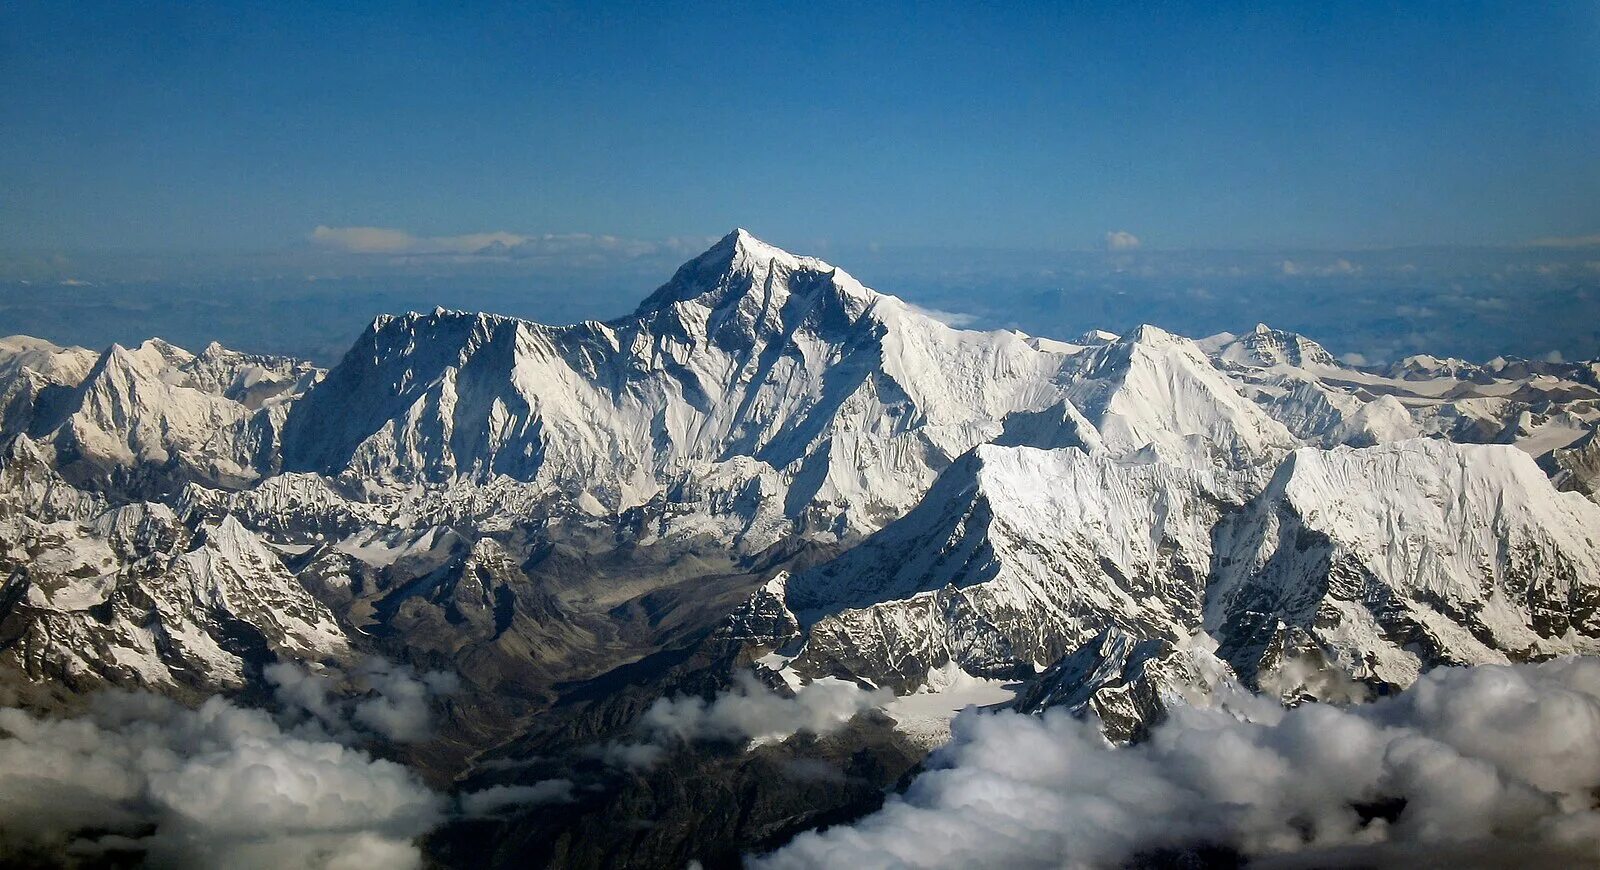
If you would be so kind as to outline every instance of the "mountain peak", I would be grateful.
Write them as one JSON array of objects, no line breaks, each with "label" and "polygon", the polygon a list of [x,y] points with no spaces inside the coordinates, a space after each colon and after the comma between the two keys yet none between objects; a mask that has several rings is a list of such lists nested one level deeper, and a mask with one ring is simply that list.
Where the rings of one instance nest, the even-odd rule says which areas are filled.
[{"label": "mountain peak", "polygon": [[1165,330],[1151,324],[1141,324],[1118,340],[1123,343],[1153,346],[1159,346],[1187,340],[1179,337]]},{"label": "mountain peak", "polygon": [[685,263],[672,278],[643,301],[635,313],[640,315],[663,309],[677,303],[695,301],[715,310],[755,292],[776,292],[784,296],[796,293],[813,293],[822,288],[831,288],[840,296],[864,305],[874,300],[877,295],[844,271],[818,258],[796,255],[760,239],[743,228],[736,228],[699,256]]}]

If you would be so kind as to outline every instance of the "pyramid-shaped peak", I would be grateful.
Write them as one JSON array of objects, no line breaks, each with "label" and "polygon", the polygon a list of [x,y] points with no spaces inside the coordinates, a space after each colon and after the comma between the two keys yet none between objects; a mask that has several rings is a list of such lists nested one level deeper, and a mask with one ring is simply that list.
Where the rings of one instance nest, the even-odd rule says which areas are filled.
[{"label": "pyramid-shaped peak", "polygon": [[693,262],[707,261],[711,264],[737,264],[742,261],[764,264],[778,263],[790,269],[805,269],[824,272],[834,271],[835,267],[818,258],[797,255],[761,239],[746,229],[739,227],[730,232]]},{"label": "pyramid-shaped peak", "polygon": [[1161,345],[1187,340],[1151,324],[1140,324],[1120,340],[1125,343],[1147,345]]},{"label": "pyramid-shaped peak", "polygon": [[672,279],[643,301],[635,313],[642,314],[663,309],[673,304],[694,300],[716,309],[753,291],[813,292],[822,287],[829,287],[843,297],[863,303],[871,302],[877,296],[844,271],[818,258],[796,255],[760,239],[743,228],[736,228],[703,253],[680,267]]}]

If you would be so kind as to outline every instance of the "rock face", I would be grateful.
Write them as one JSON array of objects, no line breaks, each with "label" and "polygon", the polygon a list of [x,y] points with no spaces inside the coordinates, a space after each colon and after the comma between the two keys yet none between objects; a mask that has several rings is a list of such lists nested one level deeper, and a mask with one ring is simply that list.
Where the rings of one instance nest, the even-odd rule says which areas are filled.
[{"label": "rock face", "polygon": [[[1299,449],[1284,460],[1265,487],[1245,498],[1251,479],[1235,472],[1204,473],[1159,462],[1138,464],[1073,449],[1051,451],[983,446],[951,468],[916,510],[833,561],[791,578],[764,612],[787,608],[806,635],[787,666],[805,675],[848,675],[902,688],[949,660],[976,674],[1007,675],[1083,647],[1102,632],[1174,645],[1204,629],[1222,641],[1217,654],[1251,686],[1277,685],[1285,668],[1304,669],[1307,655],[1349,680],[1402,689],[1428,667],[1526,660],[1600,651],[1600,512],[1580,495],[1558,492],[1526,453],[1511,447],[1417,439],[1364,449]],[[1290,697],[1306,689],[1298,684],[1281,688]]]},{"label": "rock face", "polygon": [[1150,727],[1164,720],[1172,704],[1201,701],[1209,681],[1227,673],[1226,667],[1199,650],[1181,647],[1166,638],[1139,639],[1118,629],[1107,629],[1045,671],[1016,702],[1017,710],[1034,713],[1057,707],[1078,715],[1093,715],[1101,724],[1107,738],[1122,743],[1142,738]]},{"label": "rock face", "polygon": [[[1098,717],[1114,739],[1136,739],[1173,704],[1234,682],[1290,703],[1402,688],[1438,664],[1528,660],[1600,650],[1600,505],[1595,504],[1600,387],[1596,364],[1410,359],[1384,370],[1346,364],[1306,337],[1265,327],[1193,341],[1149,326],[1068,343],[1014,333],[954,330],[820,260],[791,255],[738,230],[686,265],[627,317],[555,328],[496,315],[443,311],[378,318],[334,369],[212,346],[195,355],[158,340],[97,353],[18,337],[0,342],[0,690],[41,708],[67,703],[96,686],[143,686],[187,698],[218,691],[261,692],[260,667],[275,660],[339,663],[374,654],[457,673],[465,684],[446,738],[423,752],[443,782],[467,770],[467,759],[498,744],[539,751],[619,736],[668,688],[707,693],[747,666],[783,692],[826,676],[894,690],[933,710],[931,673],[1017,698],[1027,711],[1057,706]],[[883,773],[912,763],[882,721]],[[788,798],[774,800],[762,837],[787,827]],[[860,796],[880,795],[881,777],[853,783]],[[655,856],[690,855],[664,834]],[[721,793],[712,803],[734,813],[740,797]]]}]

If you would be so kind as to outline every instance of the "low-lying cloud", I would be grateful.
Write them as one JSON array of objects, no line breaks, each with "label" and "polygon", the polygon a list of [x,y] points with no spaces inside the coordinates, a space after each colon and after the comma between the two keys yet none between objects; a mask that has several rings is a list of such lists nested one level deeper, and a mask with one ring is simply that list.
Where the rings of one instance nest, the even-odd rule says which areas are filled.
[{"label": "low-lying cloud", "polygon": [[404,766],[372,756],[352,744],[376,736],[399,741],[420,739],[432,731],[434,703],[455,688],[454,677],[440,673],[417,674],[380,660],[370,660],[348,674],[312,673],[297,665],[279,664],[267,668],[276,710],[249,709],[216,696],[193,709],[149,693],[106,692],[92,698],[89,710],[77,718],[40,718],[19,709],[0,709],[0,859],[94,864],[138,855],[153,866],[204,867],[415,867],[422,861],[414,840],[441,820],[448,804]]},{"label": "low-lying cloud", "polygon": [[889,690],[869,690],[847,681],[825,677],[802,686],[789,697],[772,691],[748,672],[740,672],[733,687],[709,700],[692,696],[657,699],[641,719],[638,728],[645,742],[616,742],[597,747],[596,753],[603,761],[622,767],[647,768],[661,759],[667,746],[699,740],[743,741],[752,744],[779,742],[798,733],[825,735],[839,730],[860,713],[887,703],[894,698]]},{"label": "low-lying cloud", "polygon": [[267,666],[264,673],[286,715],[317,723],[331,736],[348,742],[364,733],[403,743],[424,739],[432,733],[438,701],[459,690],[459,679],[453,674],[438,671],[417,673],[376,657],[367,660],[347,674],[330,671],[313,673],[296,664],[282,663]]},{"label": "low-lying cloud", "polygon": [[422,858],[412,841],[439,821],[445,803],[405,767],[331,740],[310,738],[284,730],[270,714],[213,698],[193,710],[153,695],[110,693],[97,696],[89,713],[76,719],[42,719],[13,708],[0,713],[0,855],[69,856],[92,864],[111,855],[143,854],[153,866],[262,868],[297,867],[419,866]]},{"label": "low-lying cloud", "polygon": [[458,799],[462,814],[469,817],[493,816],[499,813],[532,806],[571,803],[574,799],[574,782],[565,778],[540,781],[529,785],[497,785],[477,791],[462,794]]},{"label": "low-lying cloud", "polygon": [[747,739],[756,743],[776,742],[798,733],[827,734],[843,726],[858,713],[893,700],[892,692],[866,690],[851,682],[827,677],[811,682],[787,697],[770,690],[748,673],[741,673],[734,688],[709,701],[696,697],[657,700],[642,718],[641,728],[658,739],[668,737],[686,741],[697,739]]},{"label": "low-lying cloud", "polygon": [[1143,744],[1113,749],[1092,724],[1063,715],[963,714],[955,723],[953,742],[930,759],[930,768],[879,812],[851,825],[801,835],[786,848],[756,861],[757,867],[1118,867],[1155,852],[1206,847],[1235,853],[1262,867],[1414,866],[1423,858],[1431,866],[1576,866],[1600,854],[1600,817],[1594,796],[1600,785],[1600,659],[1571,659],[1536,665],[1435,670],[1402,695],[1347,709],[1313,703],[1248,723],[1218,710],[1181,708]]}]

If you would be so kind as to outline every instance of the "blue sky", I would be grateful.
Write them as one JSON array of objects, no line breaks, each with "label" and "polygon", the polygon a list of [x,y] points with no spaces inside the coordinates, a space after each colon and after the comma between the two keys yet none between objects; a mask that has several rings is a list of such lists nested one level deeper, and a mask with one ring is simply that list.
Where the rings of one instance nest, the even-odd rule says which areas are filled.
[{"label": "blue sky", "polygon": [[1374,361],[1411,353],[1600,357],[1600,3],[748,3],[742,4],[116,3],[19,1],[0,4],[0,330],[95,346],[151,336],[335,359],[373,315],[444,304],[559,322],[622,315],[685,260],[737,225],[797,252],[825,256],[877,287],[979,327],[1011,327],[1061,337],[1152,322],[1193,336],[1270,321]]},{"label": "blue sky", "polygon": [[1600,232],[1600,3],[968,4],[302,4],[20,3],[0,6],[0,249],[254,251],[302,245],[317,225],[395,227],[423,237],[479,233],[605,233],[643,239],[714,235],[741,224],[796,248],[866,244],[1089,249],[1121,230],[1156,248],[1340,248],[1424,244],[1507,244]]}]

